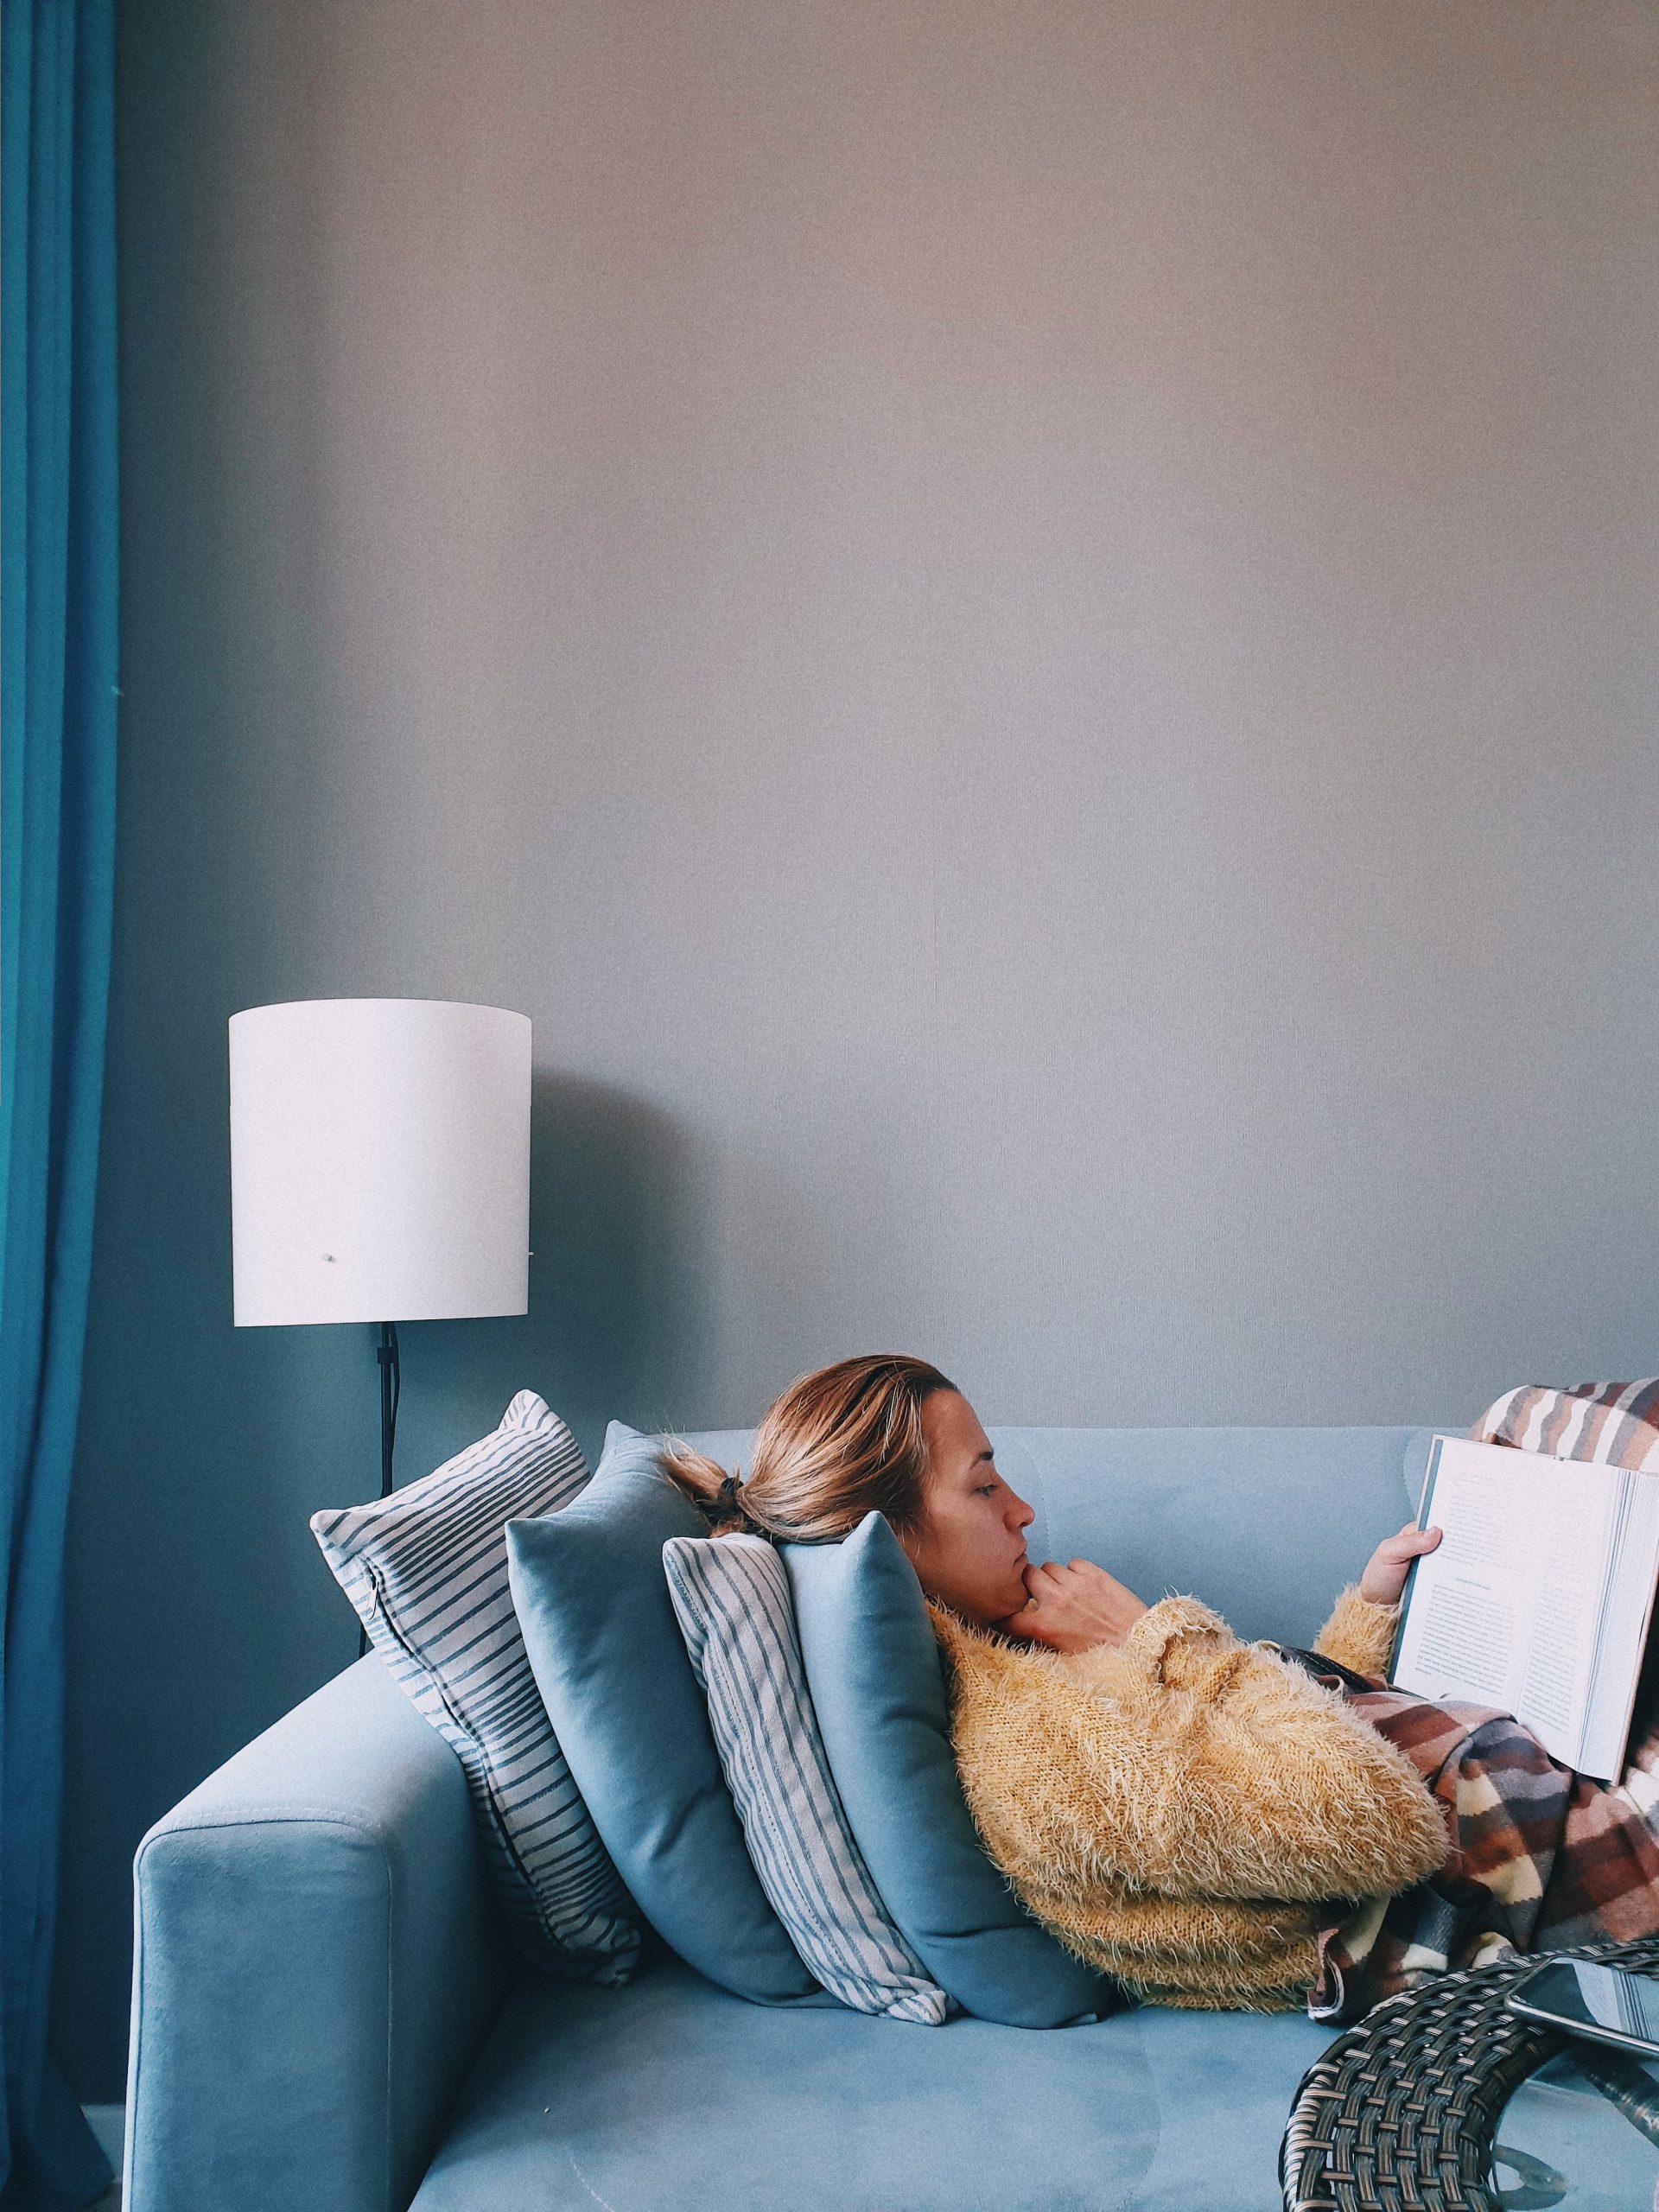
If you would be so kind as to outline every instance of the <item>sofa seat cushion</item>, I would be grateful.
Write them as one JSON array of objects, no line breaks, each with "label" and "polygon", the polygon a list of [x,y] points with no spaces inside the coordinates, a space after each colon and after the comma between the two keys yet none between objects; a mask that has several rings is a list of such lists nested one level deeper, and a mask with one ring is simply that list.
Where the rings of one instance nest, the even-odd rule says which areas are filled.
[{"label": "sofa seat cushion", "polygon": [[541,2212],[695,2212],[725,2205],[753,2212],[1076,2212],[1082,2207],[1152,2212],[1277,2212],[1276,2150],[1296,2083],[1330,2037],[1302,2016],[1124,2012],[1090,2025],[1036,2032],[961,2017],[931,2030],[842,2011],[761,2008],[732,1997],[666,1958],[620,1993],[524,1979],[515,1991],[461,2099],[446,2141],[417,2192],[413,2212],[499,2212],[505,2205],[533,2205]]}]

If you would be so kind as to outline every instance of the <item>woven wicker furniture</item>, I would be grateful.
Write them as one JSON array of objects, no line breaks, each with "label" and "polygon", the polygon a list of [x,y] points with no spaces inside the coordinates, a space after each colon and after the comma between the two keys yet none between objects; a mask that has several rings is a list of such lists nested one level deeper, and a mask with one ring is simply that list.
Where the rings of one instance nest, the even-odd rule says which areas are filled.
[{"label": "woven wicker furniture", "polygon": [[[1567,2044],[1570,2038],[1522,2020],[1506,2009],[1507,1992],[1540,1961],[1529,1956],[1441,1978],[1387,2002],[1338,2039],[1304,2077],[1294,2101],[1281,2154],[1281,2181],[1288,2212],[1502,2212],[1490,2179],[1493,2139],[1504,2107],[1522,2084]],[[1577,2062],[1632,2123],[1649,2133],[1659,2128],[1658,2101],[1642,2097],[1643,2071],[1616,2051],[1576,2042]],[[1659,1937],[1586,1947],[1576,1955],[1659,1976]]]}]

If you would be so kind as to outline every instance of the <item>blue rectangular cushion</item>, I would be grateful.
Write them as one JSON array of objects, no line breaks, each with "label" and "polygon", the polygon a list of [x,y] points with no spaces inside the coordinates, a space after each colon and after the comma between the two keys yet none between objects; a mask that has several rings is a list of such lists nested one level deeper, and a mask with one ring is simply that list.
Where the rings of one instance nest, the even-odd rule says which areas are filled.
[{"label": "blue rectangular cushion", "polygon": [[842,1544],[784,1546],[806,1676],[834,1781],[860,1852],[893,1920],[942,1988],[979,2018],[1020,2027],[1052,2027],[1103,2015],[1121,2001],[1109,1980],[1073,1958],[1028,1915],[982,1848],[963,1796],[950,1742],[944,1672],[920,1586],[898,1540],[883,1517],[870,1514]]},{"label": "blue rectangular cushion", "polygon": [[706,1519],[658,1465],[658,1441],[613,1421],[599,1466],[587,1488],[555,1516],[507,1524],[511,1592],[536,1681],[569,1765],[601,1836],[631,1894],[657,1931],[687,1962],[728,1991],[760,2002],[831,2001],[804,1966],[753,1869],[670,1597],[661,1554],[669,1538],[706,1535]]}]

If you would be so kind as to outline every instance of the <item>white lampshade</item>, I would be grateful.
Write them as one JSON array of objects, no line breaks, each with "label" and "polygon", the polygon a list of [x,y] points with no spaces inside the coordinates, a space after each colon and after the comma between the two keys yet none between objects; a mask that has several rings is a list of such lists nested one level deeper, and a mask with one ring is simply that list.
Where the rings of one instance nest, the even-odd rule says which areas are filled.
[{"label": "white lampshade", "polygon": [[238,1012],[229,1022],[234,1322],[237,1325],[377,1322],[518,1314],[527,1312],[531,1023],[520,1014],[479,1005],[403,999],[340,999],[276,1004]]}]

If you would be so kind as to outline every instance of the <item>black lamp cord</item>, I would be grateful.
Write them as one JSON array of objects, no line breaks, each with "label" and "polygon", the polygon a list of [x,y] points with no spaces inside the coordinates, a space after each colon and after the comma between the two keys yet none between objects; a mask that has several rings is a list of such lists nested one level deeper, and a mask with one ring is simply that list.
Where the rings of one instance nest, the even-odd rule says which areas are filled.
[{"label": "black lamp cord", "polygon": [[[386,1321],[381,1324],[375,1357],[380,1370],[381,1459],[381,1497],[390,1497],[393,1488],[393,1457],[397,1418],[401,1385],[398,1343],[396,1325]],[[359,1656],[366,1655],[370,1644],[365,1629],[359,1633]]]}]

